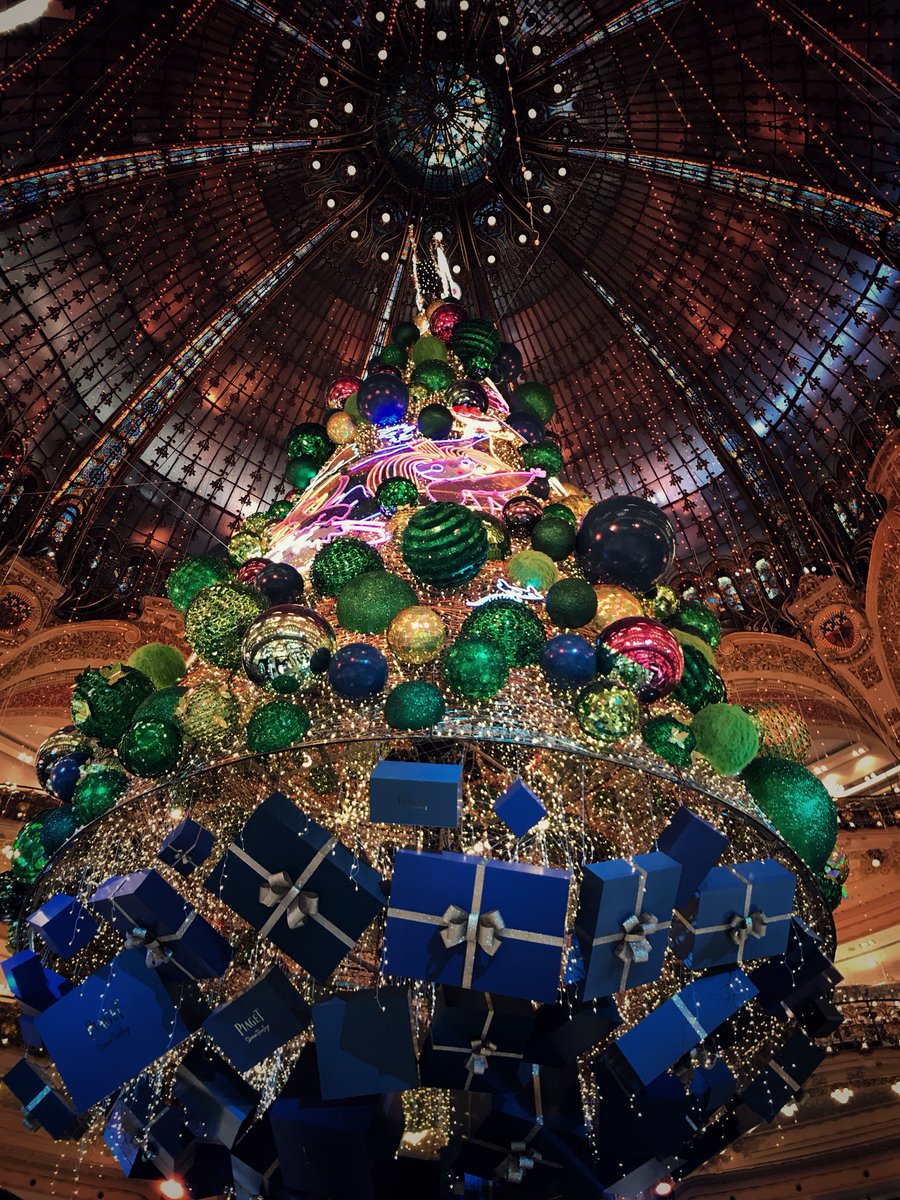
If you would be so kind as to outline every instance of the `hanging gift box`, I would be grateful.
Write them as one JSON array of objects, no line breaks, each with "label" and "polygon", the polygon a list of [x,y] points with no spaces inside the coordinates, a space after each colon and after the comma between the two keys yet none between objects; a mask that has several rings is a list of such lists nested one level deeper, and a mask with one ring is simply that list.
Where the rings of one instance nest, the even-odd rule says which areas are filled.
[{"label": "hanging gift box", "polygon": [[517,779],[494,803],[494,811],[504,822],[517,838],[523,837],[547,815],[547,810],[542,801],[521,779]]},{"label": "hanging gift box", "polygon": [[826,1056],[825,1048],[814,1043],[798,1029],[774,1055],[759,1076],[742,1091],[741,1100],[753,1112],[768,1122],[772,1122],[784,1106],[792,1101]]},{"label": "hanging gift box", "polygon": [[518,863],[495,862],[457,853],[439,854],[401,850],[396,855],[385,933],[382,968],[388,974],[456,985],[504,995],[552,1001],[558,992],[564,943],[566,911],[571,878],[569,871]]},{"label": "hanging gift box", "polygon": [[22,1120],[30,1128],[43,1128],[55,1140],[80,1137],[84,1130],[84,1124],[78,1112],[52,1084],[50,1076],[41,1068],[28,1059],[22,1058],[3,1077],[3,1081],[22,1106]]},{"label": "hanging gift box", "polygon": [[683,805],[678,809],[670,822],[660,833],[657,839],[657,849],[676,861],[681,867],[681,873],[676,894],[674,907],[682,911],[710,870],[719,862],[729,845],[729,838],[716,827]]},{"label": "hanging gift box", "polygon": [[840,1027],[844,1019],[840,1010],[829,1000],[823,997],[810,997],[798,1005],[795,1014],[800,1026],[808,1036],[817,1039],[829,1037]]},{"label": "hanging gift box", "polygon": [[170,865],[181,875],[187,876],[209,858],[214,844],[214,835],[191,818],[184,818],[164,839],[156,857]]},{"label": "hanging gift box", "polygon": [[182,1105],[188,1127],[199,1138],[231,1148],[250,1125],[255,1115],[260,1096],[233,1068],[216,1054],[202,1046],[196,1046],[179,1063],[172,1088],[173,1098]]},{"label": "hanging gift box", "polygon": [[280,793],[273,793],[259,805],[204,885],[319,981],[328,978],[385,905],[381,876]]},{"label": "hanging gift box", "polygon": [[159,973],[146,967],[144,952],[134,950],[121,952],[114,960],[41,1014],[35,1024],[75,1104],[83,1111],[108,1095],[188,1037],[191,1031]]},{"label": "hanging gift box", "polygon": [[90,901],[94,908],[125,937],[126,948],[141,948],[144,952],[148,966],[159,971],[167,980],[196,980],[222,977],[231,960],[232,951],[227,939],[219,933],[154,870],[148,869],[109,879],[96,890]]},{"label": "hanging gift box", "polygon": [[33,950],[23,950],[3,961],[1,965],[10,992],[19,1003],[26,1015],[33,1017],[46,1010],[73,988],[72,982],[44,966],[39,956]]},{"label": "hanging gift box", "polygon": [[757,994],[755,986],[740,968],[695,979],[673,996],[660,1004],[629,1030],[620,1036],[603,1056],[603,1061],[630,1091],[647,1085],[702,1042]]},{"label": "hanging gift box", "polygon": [[787,946],[796,882],[794,875],[773,859],[711,868],[683,910],[676,913],[672,931],[673,952],[691,969],[696,971],[746,962],[782,954]]},{"label": "hanging gift box", "polygon": [[74,897],[61,893],[53,897],[27,918],[27,923],[40,937],[49,950],[63,959],[69,959],[90,942],[98,931],[97,923],[84,906]]},{"label": "hanging gift box", "polygon": [[369,790],[370,818],[372,822],[415,826],[457,828],[462,806],[463,763],[444,764],[383,760],[377,764],[370,777]]},{"label": "hanging gift box", "polygon": [[584,978],[579,987],[584,999],[608,995],[655,980],[659,977],[667,944],[680,872],[680,866],[665,854],[654,852],[629,860],[621,859],[585,865],[575,924],[575,936],[584,970]]},{"label": "hanging gift box", "polygon": [[790,921],[784,954],[761,963],[754,969],[754,983],[758,989],[761,1003],[766,1011],[786,1018],[798,1010],[805,1001],[811,998],[829,995],[843,977],[824,951],[819,936],[801,919],[795,915]]},{"label": "hanging gift box", "polygon": [[229,1062],[239,1071],[249,1071],[307,1028],[310,1018],[310,1007],[281,969],[275,966],[239,995],[216,1009],[204,1023],[204,1031]]},{"label": "hanging gift box", "polygon": [[288,1194],[285,1188],[278,1155],[268,1115],[264,1115],[252,1123],[249,1127],[235,1142],[231,1150],[231,1163],[234,1200],[254,1200],[264,1197],[268,1200],[288,1200]]},{"label": "hanging gift box", "polygon": [[532,1035],[528,1041],[524,1055],[526,1061],[551,1067],[563,1067],[575,1061],[577,1057],[605,1043],[615,1028],[621,1024],[621,1018],[614,1000],[610,996],[582,1002],[574,997],[567,997],[562,1003],[555,1005],[543,1005],[537,1011]]},{"label": "hanging gift box", "polygon": [[382,987],[340,994],[313,1006],[312,1017],[316,1043],[321,1095],[326,1101],[407,1090],[419,1086],[411,1004],[408,989],[396,987]]},{"label": "hanging gift box", "polygon": [[431,1028],[420,1059],[420,1077],[423,1086],[449,1088],[454,1090],[494,1092],[515,1090],[520,1086],[517,1073],[535,1026],[536,1010],[529,1001],[452,987],[438,988]]}]

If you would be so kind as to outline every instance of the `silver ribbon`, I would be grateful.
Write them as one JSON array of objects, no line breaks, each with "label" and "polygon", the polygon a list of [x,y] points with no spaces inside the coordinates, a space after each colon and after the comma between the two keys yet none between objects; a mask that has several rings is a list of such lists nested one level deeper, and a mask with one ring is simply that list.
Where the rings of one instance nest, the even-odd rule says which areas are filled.
[{"label": "silver ribbon", "polygon": [[496,1171],[495,1177],[511,1183],[521,1183],[527,1170],[532,1169],[538,1162],[549,1168],[561,1169],[561,1164],[544,1159],[541,1153],[529,1145],[540,1132],[544,1124],[540,1078],[540,1068],[533,1065],[532,1070],[535,1122],[525,1136],[520,1140],[511,1142],[507,1147],[474,1138],[467,1139],[472,1144],[502,1153],[504,1157]]},{"label": "silver ribbon", "polygon": [[731,939],[737,944],[739,948],[743,948],[745,942],[751,937],[759,939],[765,936],[768,923],[766,915],[762,911],[758,910],[746,915],[735,914],[728,923],[729,927],[728,932]]},{"label": "silver ribbon", "polygon": [[500,940],[506,927],[499,910],[492,910],[488,913],[470,912],[456,905],[450,905],[443,914],[441,938],[448,950],[464,943],[475,943],[490,956],[495,955],[500,948]]},{"label": "silver ribbon", "polygon": [[626,963],[648,963],[651,949],[649,938],[658,928],[657,918],[651,913],[643,911],[640,915],[634,914],[626,918],[622,925],[622,934],[615,948],[615,955]]},{"label": "silver ribbon", "polygon": [[34,1123],[34,1119],[31,1114],[47,1097],[53,1093],[53,1089],[49,1084],[45,1084],[26,1105],[22,1107],[23,1122],[27,1124],[30,1122]]},{"label": "silver ribbon", "polygon": [[269,875],[266,881],[261,886],[259,892],[260,903],[267,907],[273,908],[286,902],[284,913],[288,927],[292,930],[307,925],[308,917],[318,914],[318,894],[310,891],[297,891],[288,873],[281,871]]},{"label": "silver ribbon", "polygon": [[543,1156],[540,1151],[533,1149],[529,1150],[525,1142],[510,1142],[510,1153],[501,1164],[497,1174],[500,1179],[506,1182],[517,1184],[522,1183],[526,1172],[542,1161]]},{"label": "silver ribbon", "polygon": [[703,927],[695,926],[681,913],[676,914],[686,929],[695,936],[710,933],[725,933],[737,946],[738,950],[736,958],[737,965],[742,965],[746,946],[750,938],[760,939],[765,936],[769,926],[775,923],[790,920],[792,913],[769,916],[759,909],[751,910],[753,884],[751,880],[741,875],[734,865],[727,868],[744,886],[744,900],[741,912],[732,914],[723,924]]},{"label": "silver ribbon", "polygon": [[[166,944],[176,942],[181,939],[197,915],[196,909],[192,909],[175,932],[167,935],[159,935],[144,927],[134,926],[125,937],[125,949],[139,948],[146,950],[145,961],[148,968],[157,969],[164,964],[170,963],[178,968],[191,979],[195,978],[186,967],[174,957],[174,951]],[[124,909],[113,899],[113,906],[124,915],[128,916]]]},{"label": "silver ribbon", "polygon": [[472,1075],[482,1076],[486,1073],[488,1065],[488,1057],[497,1051],[497,1045],[479,1038],[471,1041],[471,1053],[466,1063],[466,1070]]}]

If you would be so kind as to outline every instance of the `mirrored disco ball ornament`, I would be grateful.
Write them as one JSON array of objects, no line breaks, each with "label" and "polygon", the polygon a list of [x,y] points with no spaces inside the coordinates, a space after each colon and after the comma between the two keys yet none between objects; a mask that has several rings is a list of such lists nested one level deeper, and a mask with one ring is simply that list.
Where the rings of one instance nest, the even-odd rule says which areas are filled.
[{"label": "mirrored disco ball ornament", "polygon": [[282,604],[271,607],[251,624],[243,639],[241,652],[244,669],[251,682],[277,693],[287,694],[308,689],[318,676],[325,672],[336,644],[334,633],[328,622],[312,609],[294,604]]},{"label": "mirrored disco ball ornament", "polygon": [[47,788],[50,772],[54,764],[62,757],[74,752],[90,753],[91,743],[73,724],[62,728],[49,735],[40,745],[35,755],[34,766],[38,781],[42,788]]},{"label": "mirrored disco ball ornament", "polygon": [[577,561],[589,582],[614,584],[645,593],[661,578],[673,560],[675,552],[674,531],[671,522],[662,510],[648,501],[635,497],[612,497],[593,506],[583,520],[577,535]]},{"label": "mirrored disco ball ornament", "polygon": [[[623,659],[640,668],[642,677],[635,687],[636,694],[641,701],[648,703],[662,698],[672,692],[681,680],[684,669],[684,659],[681,647],[672,632],[659,622],[647,617],[634,617],[620,620],[607,627],[598,638],[598,646],[602,646],[610,653],[617,664],[612,674],[619,674],[618,663]],[[631,680],[622,675],[626,683]]]}]

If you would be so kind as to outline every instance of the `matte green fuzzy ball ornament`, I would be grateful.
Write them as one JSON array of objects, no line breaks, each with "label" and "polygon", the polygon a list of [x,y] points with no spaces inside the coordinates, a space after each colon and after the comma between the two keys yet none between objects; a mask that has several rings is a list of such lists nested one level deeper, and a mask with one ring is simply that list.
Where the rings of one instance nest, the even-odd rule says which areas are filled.
[{"label": "matte green fuzzy ball ornament", "polygon": [[785,840],[815,873],[821,872],[826,866],[836,842],[838,829],[837,811],[829,793],[820,780],[804,766],[782,759],[760,757],[751,762],[742,773],[741,778],[751,795]]},{"label": "matte green fuzzy ball ornament", "polygon": [[573,578],[565,578],[553,584],[547,593],[545,605],[548,618],[560,628],[567,629],[581,628],[593,620],[598,608],[598,599],[594,588],[584,580]]},{"label": "matte green fuzzy ball ornament", "polygon": [[167,595],[177,610],[184,613],[198,592],[214,583],[231,579],[233,570],[225,559],[211,556],[189,556],[174,567],[169,576],[167,583]]},{"label": "matte green fuzzy ball ornament", "polygon": [[446,709],[443,697],[439,689],[431,683],[417,680],[412,680],[396,685],[388,695],[384,707],[384,720],[390,727],[399,730],[415,730],[432,727],[443,719]]},{"label": "matte green fuzzy ball ornament", "polygon": [[156,778],[174,770],[181,756],[183,741],[180,730],[172,723],[164,721],[137,721],[124,735],[118,746],[119,760],[128,772],[142,778]]},{"label": "matte green fuzzy ball ornament", "polygon": [[236,669],[241,664],[241,641],[252,621],[268,606],[264,597],[256,590],[244,584],[230,581],[211,585],[193,599],[185,617],[185,637],[187,642],[205,663],[228,670]]},{"label": "matte green fuzzy ball ornament", "polygon": [[127,665],[140,671],[148,677],[157,689],[168,689],[176,686],[186,673],[187,669],[184,657],[176,647],[158,642],[154,642],[140,647],[128,658]]},{"label": "matte green fuzzy ball ornament", "polygon": [[310,575],[314,589],[322,596],[336,596],[344,586],[357,576],[366,572],[384,569],[384,562],[378,551],[360,539],[352,537],[338,537],[318,550],[313,560]]},{"label": "matte green fuzzy ball ornament", "polygon": [[551,389],[546,385],[538,382],[524,381],[517,385],[514,394],[516,408],[537,418],[542,424],[547,425],[552,419],[556,410],[556,406]]},{"label": "matte green fuzzy ball ornament", "polygon": [[537,614],[524,602],[505,600],[492,600],[475,608],[463,623],[460,636],[464,638],[478,638],[493,642],[500,648],[511,666],[524,666],[537,663],[546,642],[546,634],[544,626]]},{"label": "matte green fuzzy ball ornament", "polygon": [[560,562],[571,554],[575,547],[576,533],[574,527],[564,520],[546,516],[535,525],[531,533],[531,545],[534,550],[546,554],[556,562]]},{"label": "matte green fuzzy ball ornament", "polygon": [[82,733],[95,739],[106,748],[115,747],[130,724],[139,705],[156,691],[152,681],[140,671],[119,662],[100,669],[88,668],[75,677],[71,706],[72,719]]},{"label": "matte green fuzzy ball ornament", "polygon": [[450,502],[436,502],[421,507],[414,512],[402,533],[401,548],[403,560],[416,579],[436,587],[447,589],[458,587],[473,579],[487,560],[488,540],[484,526],[478,515],[462,505]]},{"label": "matte green fuzzy ball ornament", "polygon": [[415,366],[427,361],[447,361],[447,348],[443,341],[436,337],[430,335],[417,339],[411,347],[410,356]]},{"label": "matte green fuzzy ball ornament", "polygon": [[753,717],[740,706],[724,703],[712,703],[702,708],[694,717],[691,728],[696,740],[696,749],[707,761],[714,770],[725,776],[736,776],[756,757],[759,745],[758,729]]},{"label": "matte green fuzzy ball ornament", "polygon": [[385,571],[373,571],[358,576],[342,587],[337,600],[337,619],[342,628],[359,633],[384,633],[398,612],[417,604],[417,597],[409,583],[399,575]]},{"label": "matte green fuzzy ball ornament", "polygon": [[253,753],[269,753],[287,748],[301,741],[309,730],[310,720],[306,710],[299,705],[287,700],[275,700],[256,708],[250,717],[246,729],[246,739],[248,747]]},{"label": "matte green fuzzy ball ornament", "polygon": [[494,642],[480,638],[468,637],[457,640],[446,651],[441,662],[444,677],[450,690],[460,696],[473,700],[488,699],[497,693],[506,683],[509,669],[507,659],[501,648]]}]

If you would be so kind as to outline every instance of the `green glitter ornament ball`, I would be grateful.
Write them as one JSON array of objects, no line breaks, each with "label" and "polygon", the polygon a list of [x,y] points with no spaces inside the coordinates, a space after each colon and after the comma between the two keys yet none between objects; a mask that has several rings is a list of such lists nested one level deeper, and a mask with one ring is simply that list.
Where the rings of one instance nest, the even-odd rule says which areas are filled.
[{"label": "green glitter ornament ball", "polygon": [[458,639],[445,652],[441,665],[447,685],[452,692],[468,699],[487,699],[495,695],[507,682],[509,668],[507,659],[501,648],[493,641],[472,637]]},{"label": "green glitter ornament ball", "polygon": [[310,720],[306,710],[299,705],[287,700],[274,700],[255,709],[246,725],[246,739],[248,748],[254,753],[269,753],[290,747],[303,739],[310,728]]},{"label": "green glitter ornament ball", "polygon": [[71,706],[72,719],[82,733],[95,739],[106,748],[115,747],[130,724],[139,705],[153,694],[155,689],[151,680],[140,671],[117,662],[100,669],[88,668],[75,677]]},{"label": "green glitter ornament ball", "polygon": [[266,512],[258,512],[248,516],[241,524],[239,529],[243,532],[248,532],[260,535],[266,532],[272,526],[273,521],[270,515]]},{"label": "green glitter ornament ball", "polygon": [[460,637],[465,638],[476,638],[493,642],[501,649],[510,666],[527,666],[538,662],[546,641],[546,633],[542,622],[535,612],[524,602],[505,600],[495,600],[478,606],[473,610],[463,623]]},{"label": "green glitter ornament ball", "polygon": [[388,694],[384,707],[384,720],[390,727],[399,730],[415,730],[429,728],[439,723],[445,715],[446,707],[441,691],[433,684],[423,681],[414,680],[400,683]]},{"label": "green glitter ornament ball", "polygon": [[280,500],[274,502],[268,510],[268,514],[274,522],[280,522],[290,514],[293,510],[293,506],[291,502],[287,500]]},{"label": "green glitter ornament ball", "polygon": [[534,550],[546,554],[557,563],[570,555],[575,547],[576,533],[574,527],[564,520],[545,516],[534,527],[531,532],[531,545]]},{"label": "green glitter ornament ball", "polygon": [[757,754],[759,743],[758,729],[753,717],[740,706],[724,703],[713,703],[703,707],[695,716],[691,727],[696,740],[696,749],[707,761],[714,770],[725,776],[736,776],[750,763]]},{"label": "green glitter ornament ball", "polygon": [[580,628],[588,624],[596,615],[598,607],[598,599],[594,588],[584,580],[573,578],[565,578],[552,585],[547,593],[545,604],[548,618],[559,628],[568,629]]},{"label": "green glitter ornament ball", "polygon": [[128,772],[142,778],[157,778],[175,769],[181,756],[183,741],[180,730],[172,723],[164,721],[141,721],[135,723],[124,735],[118,747],[119,760]]},{"label": "green glitter ornament ball", "polygon": [[586,734],[604,742],[618,742],[637,729],[640,719],[640,707],[637,698],[626,686],[611,680],[601,680],[586,686],[579,695],[576,704],[576,714],[579,725]]},{"label": "green glitter ornament ball", "polygon": [[520,587],[532,587],[541,592],[547,593],[559,578],[559,572],[553,560],[544,553],[532,550],[522,550],[511,556],[507,565],[507,572],[512,583]]},{"label": "green glitter ornament ball", "polygon": [[417,597],[409,583],[399,575],[384,570],[361,574],[341,588],[337,601],[337,619],[343,629],[361,633],[384,633],[398,612],[417,604]]},{"label": "green glitter ornament ball", "polygon": [[174,713],[175,722],[181,729],[185,737],[203,747],[210,749],[220,745],[235,734],[239,726],[240,707],[237,697],[223,685],[212,682],[203,682],[184,694]]},{"label": "green glitter ornament ball", "polygon": [[328,436],[325,425],[317,422],[305,422],[296,426],[289,434],[285,444],[289,458],[293,459],[302,457],[310,459],[320,466],[331,456],[335,449],[335,445]]},{"label": "green glitter ornament ball", "polygon": [[415,484],[410,480],[400,476],[383,480],[376,489],[375,496],[384,514],[389,516],[394,514],[399,508],[408,507],[413,508],[418,506],[419,500],[418,491]]},{"label": "green glitter ornament ball", "polygon": [[247,585],[231,581],[213,584],[195,597],[185,615],[185,637],[188,643],[205,663],[228,670],[236,669],[241,663],[241,641],[250,624],[267,606],[267,601],[259,592]]},{"label": "green glitter ornament ball", "polygon": [[161,689],[157,691],[140,705],[135,712],[133,720],[154,720],[173,721],[175,717],[175,712],[183,697],[188,689],[182,686]]},{"label": "green glitter ornament ball", "polygon": [[707,660],[703,653],[692,645],[682,643],[684,659],[684,670],[682,678],[672,694],[673,699],[685,705],[692,713],[697,713],[708,704],[723,702],[726,698],[725,686],[720,674]]},{"label": "green glitter ornament ball", "polygon": [[41,827],[41,836],[44,848],[48,856],[54,855],[70,837],[74,835],[80,823],[76,819],[72,805],[67,804],[49,812]]},{"label": "green glitter ornament ball", "polygon": [[452,429],[454,418],[452,412],[444,405],[437,403],[430,403],[423,407],[419,414],[418,421],[418,429],[423,436],[433,440],[442,440],[448,437]]},{"label": "green glitter ornament ball", "polygon": [[436,337],[430,335],[418,338],[412,346],[410,356],[414,365],[418,365],[429,360],[446,361],[447,357],[447,348],[443,341]]},{"label": "green glitter ornament ball", "polygon": [[554,502],[545,506],[543,514],[545,519],[548,518],[563,520],[567,522],[576,530],[579,522],[573,511],[567,506],[561,503]]},{"label": "green glitter ornament ball", "polygon": [[309,485],[319,470],[319,464],[312,458],[304,455],[289,459],[285,473],[285,479],[291,487],[302,491]]},{"label": "green glitter ornament ball", "polygon": [[412,322],[400,322],[395,328],[393,332],[393,341],[397,344],[407,349],[411,347],[419,340],[420,334],[416,325]]},{"label": "green glitter ornament ball", "polygon": [[82,774],[73,794],[73,816],[80,828],[111,809],[128,789],[129,781],[127,774],[121,767],[113,763],[96,763],[87,768]]},{"label": "green glitter ornament ball", "polygon": [[721,625],[712,611],[704,604],[694,601],[682,601],[680,607],[667,623],[671,628],[681,630],[699,637],[715,649],[720,645],[722,634]]},{"label": "green glitter ornament ball", "polygon": [[651,717],[646,721],[641,731],[643,741],[660,757],[671,764],[680,767],[689,767],[691,760],[691,754],[696,745],[696,739],[690,727],[667,714]]},{"label": "green glitter ornament ball", "polygon": [[455,325],[451,336],[450,347],[466,367],[467,374],[474,378],[483,378],[489,371],[500,348],[500,335],[494,326],[488,321],[478,318],[469,318],[460,321]]},{"label": "green glitter ornament ball", "polygon": [[157,689],[168,689],[176,686],[186,673],[187,669],[184,657],[176,647],[158,642],[154,642],[140,647],[127,659],[127,665],[140,671],[148,677]]},{"label": "green glitter ornament ball", "polygon": [[552,392],[549,386],[538,382],[528,381],[522,381],[516,388],[514,394],[516,406],[518,410],[534,416],[544,425],[549,424],[555,414],[556,406]]},{"label": "green glitter ornament ball", "polygon": [[48,862],[48,855],[42,840],[42,820],[35,819],[22,826],[13,843],[12,852],[12,870],[17,880],[29,885],[33,884]]},{"label": "green glitter ornament ball", "polygon": [[438,359],[420,361],[413,370],[411,380],[412,384],[420,384],[426,388],[430,394],[441,393],[455,380],[455,374],[451,366],[445,361]]},{"label": "green glitter ornament ball", "polygon": [[184,613],[198,592],[214,583],[229,580],[234,573],[225,559],[209,556],[189,556],[174,567],[167,580],[167,595],[178,612]]},{"label": "green glitter ornament ball", "polygon": [[507,527],[502,520],[488,513],[479,511],[477,515],[484,526],[488,543],[488,561],[504,561],[509,557],[511,550],[511,538]]},{"label": "green glitter ornament ball", "polygon": [[554,441],[546,440],[533,444],[526,444],[520,447],[519,454],[522,465],[528,470],[543,470],[547,476],[557,476],[563,468],[563,453]]},{"label": "green glitter ornament ball", "polygon": [[268,540],[266,534],[257,534],[241,528],[230,537],[227,548],[229,560],[237,567],[251,559],[264,557],[268,544]]},{"label": "green glitter ornament ball", "polygon": [[317,551],[312,563],[310,577],[315,591],[322,596],[335,596],[354,578],[367,572],[384,570],[384,562],[378,551],[360,539],[352,537],[338,537]]},{"label": "green glitter ornament ball", "polygon": [[407,348],[397,343],[387,343],[376,357],[375,364],[379,366],[385,366],[401,370],[406,369],[408,362],[408,353]]},{"label": "green glitter ornament ball", "polygon": [[447,589],[458,587],[473,579],[487,560],[488,540],[484,526],[478,515],[462,505],[450,502],[429,503],[415,511],[402,533],[401,550],[404,562],[418,580],[436,587]]},{"label": "green glitter ornament ball", "polygon": [[837,813],[833,800],[822,782],[804,766],[786,760],[761,756],[750,763],[740,776],[753,798],[787,843],[814,872],[819,873],[825,868],[836,842],[838,829]]}]

